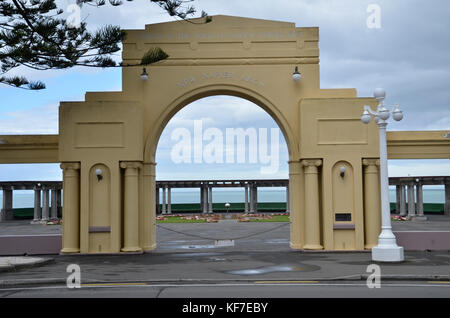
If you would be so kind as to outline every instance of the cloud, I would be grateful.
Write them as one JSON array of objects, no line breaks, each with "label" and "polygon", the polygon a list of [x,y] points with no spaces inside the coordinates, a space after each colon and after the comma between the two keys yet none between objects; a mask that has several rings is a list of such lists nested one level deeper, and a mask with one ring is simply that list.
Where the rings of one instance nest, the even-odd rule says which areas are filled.
[{"label": "cloud", "polygon": [[[359,97],[372,96],[374,88],[381,86],[387,90],[387,104],[398,103],[404,112],[404,119],[400,122],[393,122],[388,125],[388,130],[438,130],[450,128],[450,92],[448,85],[450,78],[450,24],[448,17],[450,1],[435,0],[431,6],[427,1],[411,0],[330,0],[326,1],[306,0],[300,1],[282,0],[278,1],[268,0],[249,1],[231,0],[225,1],[197,0],[192,3],[199,11],[204,10],[211,15],[222,14],[272,20],[292,22],[298,27],[318,26],[320,34],[320,50],[321,88],[349,87],[357,89]],[[205,128],[212,127],[223,129],[229,127],[277,127],[276,123],[263,109],[245,100],[227,96],[216,96],[202,99],[190,104],[178,112],[166,126],[158,146],[158,177],[191,178],[198,176],[238,176],[253,178],[259,175],[259,167],[226,165],[222,167],[206,165],[192,166],[175,166],[170,163],[171,131],[178,127],[192,128],[194,119],[202,119]],[[118,7],[107,6],[100,8],[83,6],[82,15],[91,30],[107,24],[115,24],[127,29],[144,29],[146,24],[173,21],[163,10],[148,1],[135,0]],[[36,101],[18,110],[5,112],[6,106],[2,108],[0,115],[0,133],[57,133],[57,101]],[[61,91],[59,100],[67,100],[69,95],[81,95],[85,86],[91,91],[100,89],[90,82],[74,88],[71,84],[75,82],[85,82],[85,78],[75,76],[80,73],[87,74],[94,80],[107,86],[109,81],[101,70],[86,68],[77,68],[72,70],[40,72],[22,70],[33,79],[63,79],[63,74],[77,77],[65,82],[66,89]],[[438,175],[450,170],[447,161],[409,161],[405,164],[390,163],[390,174],[399,175],[432,173]],[[368,4],[379,4],[381,9],[381,29],[369,29],[366,24]],[[23,91],[17,90],[0,89],[0,94],[14,94],[17,100],[24,99]],[[74,3],[74,0],[57,0],[62,4]]]},{"label": "cloud", "polygon": [[0,134],[58,134],[58,104],[50,104],[40,107],[36,107],[23,110],[5,112],[0,115]]}]

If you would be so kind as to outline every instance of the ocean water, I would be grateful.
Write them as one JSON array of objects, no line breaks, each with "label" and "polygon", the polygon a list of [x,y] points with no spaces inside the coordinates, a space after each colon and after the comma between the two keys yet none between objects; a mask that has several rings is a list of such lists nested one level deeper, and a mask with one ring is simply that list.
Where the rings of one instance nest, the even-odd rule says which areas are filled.
[{"label": "ocean water", "polygon": [[[213,202],[217,202],[219,203],[226,202],[235,203],[244,202],[245,198],[244,189],[237,188],[233,189],[223,189],[217,188],[213,190]],[[171,196],[172,203],[200,203],[200,189],[172,189]],[[258,202],[286,202],[286,190],[283,188],[260,188],[258,191]],[[13,208],[26,208],[34,206],[34,191],[18,190],[13,192]],[[424,203],[445,203],[445,193],[444,189],[430,189],[424,188],[423,196],[424,198]],[[390,190],[390,201],[395,203],[396,197],[395,188]],[[160,191],[160,203],[162,203],[162,191]],[[0,191],[0,202],[2,202],[2,191]]]}]

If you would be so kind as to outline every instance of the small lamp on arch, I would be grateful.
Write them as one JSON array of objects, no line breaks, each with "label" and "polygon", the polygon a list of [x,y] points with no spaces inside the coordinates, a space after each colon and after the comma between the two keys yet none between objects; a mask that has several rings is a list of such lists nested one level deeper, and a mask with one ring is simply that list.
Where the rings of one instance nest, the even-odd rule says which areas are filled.
[{"label": "small lamp on arch", "polygon": [[296,66],[293,74],[292,77],[294,81],[295,82],[296,82],[300,81],[302,77],[301,74],[298,70],[298,66]]},{"label": "small lamp on arch", "polygon": [[149,77],[147,72],[146,69],[147,68],[143,68],[142,72],[140,76],[141,80],[143,81],[147,81]]},{"label": "small lamp on arch", "polygon": [[339,170],[340,172],[340,177],[343,178],[344,178],[346,170],[346,167],[344,166],[340,166]]},{"label": "small lamp on arch", "polygon": [[95,171],[98,181],[101,181],[103,178],[102,173],[102,169],[98,168],[97,168]]}]

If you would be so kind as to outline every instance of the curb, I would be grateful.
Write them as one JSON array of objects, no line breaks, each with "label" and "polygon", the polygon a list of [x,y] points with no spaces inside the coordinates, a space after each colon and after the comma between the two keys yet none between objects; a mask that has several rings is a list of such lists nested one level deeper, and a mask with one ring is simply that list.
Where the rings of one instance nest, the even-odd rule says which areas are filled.
[{"label": "curb", "polygon": [[[276,282],[284,281],[288,282],[303,281],[317,281],[321,282],[344,281],[364,281],[368,279],[370,275],[362,274],[328,278],[308,277],[296,279],[267,279],[254,277],[254,279],[172,279],[163,279],[141,280],[112,281],[96,280],[91,279],[82,281],[81,285],[86,284],[111,284],[144,283],[170,284],[171,283],[189,284],[196,283],[210,284],[212,285],[220,283],[254,283],[255,281]],[[66,284],[67,278],[47,278],[45,279],[35,279],[13,280],[0,280],[0,288],[42,285],[49,285]],[[380,280],[394,281],[450,281],[450,275],[383,275]]]},{"label": "curb", "polygon": [[[12,272],[25,268],[30,268],[37,267],[49,264],[54,262],[54,259],[50,258],[42,258],[32,263],[20,264],[12,264],[0,266],[0,273],[3,272]],[[0,285],[1,287],[1,282]]]}]

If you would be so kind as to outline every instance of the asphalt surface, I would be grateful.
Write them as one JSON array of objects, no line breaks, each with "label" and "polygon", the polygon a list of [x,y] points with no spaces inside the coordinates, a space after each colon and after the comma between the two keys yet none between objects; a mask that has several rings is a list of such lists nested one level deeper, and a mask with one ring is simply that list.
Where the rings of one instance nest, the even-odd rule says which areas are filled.
[{"label": "asphalt surface", "polygon": [[243,299],[248,298],[359,298],[395,298],[403,296],[410,298],[435,298],[450,297],[450,284],[445,284],[433,282],[416,282],[412,281],[383,283],[379,288],[368,288],[365,282],[266,282],[255,281],[246,283],[186,284],[170,284],[166,283],[148,284],[96,284],[84,285],[79,289],[69,289],[63,286],[32,287],[28,288],[20,287],[0,289],[0,297],[19,298],[39,297],[48,298],[159,298],[237,298]]},{"label": "asphalt surface", "polygon": [[[158,248],[151,253],[132,255],[51,255],[50,260],[35,267],[18,268],[14,271],[0,272],[0,297],[159,297],[298,297],[450,297],[450,253],[446,251],[434,252],[405,252],[405,262],[380,264],[381,288],[369,289],[366,283],[372,273],[367,267],[373,263],[370,252],[302,252],[289,249],[289,223],[239,223],[231,221],[210,224],[159,224],[157,228]],[[66,283],[68,276],[67,267],[74,263],[80,267],[81,289],[68,289]],[[22,222],[15,229],[33,231],[55,231],[59,226],[28,225]],[[215,245],[215,239],[234,239],[234,246],[219,247]],[[15,227],[9,224],[10,231]]]}]

